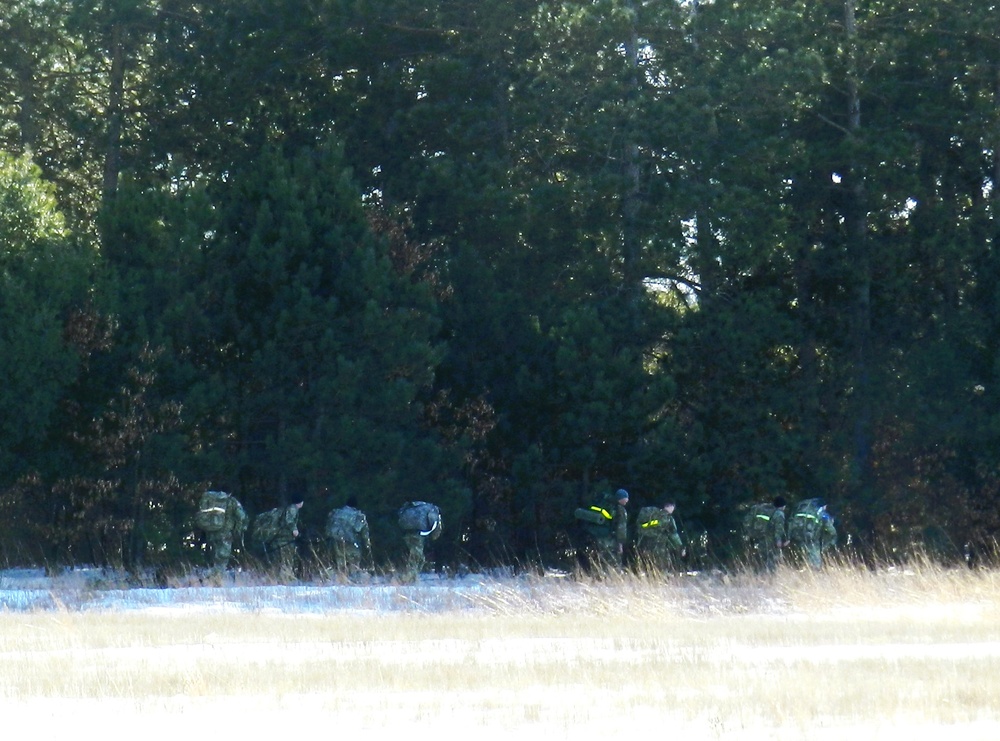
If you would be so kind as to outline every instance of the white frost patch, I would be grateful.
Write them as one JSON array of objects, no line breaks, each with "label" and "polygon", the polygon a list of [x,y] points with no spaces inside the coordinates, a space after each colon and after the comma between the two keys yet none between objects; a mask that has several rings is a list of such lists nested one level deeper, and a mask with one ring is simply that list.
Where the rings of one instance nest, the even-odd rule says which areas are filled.
[{"label": "white frost patch", "polygon": [[306,615],[348,611],[407,611],[430,612],[472,608],[474,598],[484,593],[491,580],[478,578],[440,579],[427,574],[419,584],[405,585],[374,583],[365,585],[305,584],[270,586],[245,586],[108,589],[91,587],[79,577],[68,579],[60,578],[57,590],[39,574],[10,576],[12,572],[0,572],[0,611],[54,610],[63,609],[78,611],[153,611],[164,613],[198,610],[206,612],[263,613]]},{"label": "white frost patch", "polygon": [[956,623],[967,622],[975,622],[983,619],[986,606],[972,602],[961,603],[951,602],[944,604],[933,604],[883,606],[875,608],[869,607],[834,608],[818,616],[805,616],[810,619],[845,621],[862,620],[868,622],[896,623],[901,621],[942,622]]},{"label": "white frost patch", "polygon": [[[72,738],[88,728],[110,739],[125,733],[139,733],[144,741],[169,741],[197,737],[264,739],[303,734],[339,738],[352,735],[379,740],[399,733],[418,738],[506,741],[515,735],[518,741],[603,738],[614,739],[660,735],[693,740],[734,739],[741,741],[772,741],[807,738],[811,741],[879,741],[898,738],[910,741],[936,741],[960,733],[962,741],[996,741],[1000,725],[990,721],[964,723],[959,727],[900,717],[859,724],[825,720],[796,731],[742,718],[712,716],[688,721],[671,712],[667,703],[661,708],[644,706],[629,714],[594,714],[584,725],[573,718],[573,709],[579,707],[579,696],[553,697],[543,706],[536,705],[528,692],[523,698],[524,714],[500,713],[484,719],[481,710],[448,703],[439,693],[416,693],[350,698],[366,711],[359,714],[343,708],[347,698],[328,698],[316,695],[273,697],[174,697],[141,702],[106,699],[99,701],[63,699],[3,702],[5,729],[40,739]],[[370,708],[381,707],[385,712],[372,717]],[[502,697],[499,702],[509,709],[511,698]]]}]

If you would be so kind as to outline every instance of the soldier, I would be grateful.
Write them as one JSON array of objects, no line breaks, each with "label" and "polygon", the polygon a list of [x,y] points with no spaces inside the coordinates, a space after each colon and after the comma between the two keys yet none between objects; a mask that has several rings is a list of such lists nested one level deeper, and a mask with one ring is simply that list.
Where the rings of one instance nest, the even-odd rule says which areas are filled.
[{"label": "soldier", "polygon": [[294,504],[262,513],[255,518],[253,532],[253,545],[269,565],[277,564],[279,580],[284,582],[293,581],[296,550],[296,540],[299,534],[297,526],[299,512],[303,506],[303,501]]},{"label": "soldier", "polygon": [[624,489],[619,489],[615,492],[606,494],[595,504],[587,508],[578,508],[575,512],[575,516],[582,521],[585,535],[587,539],[586,550],[588,561],[599,572],[609,569],[620,570],[627,534],[627,504],[629,500],[629,493]]},{"label": "soldier", "polygon": [[764,540],[765,569],[769,572],[774,572],[781,561],[783,550],[788,544],[785,509],[787,504],[783,497],[777,496],[773,501],[774,511],[771,518],[767,536]]},{"label": "soldier", "polygon": [[785,512],[786,500],[779,495],[771,503],[752,505],[744,524],[744,530],[748,545],[757,557],[757,565],[769,572],[775,571],[781,559],[782,551],[788,544]]},{"label": "soldier", "polygon": [[837,534],[832,516],[828,513],[826,505],[819,499],[806,499],[798,504],[789,524],[788,531],[789,540],[799,549],[808,565],[814,569],[820,569],[822,565],[822,554],[836,545]]},{"label": "soldier", "polygon": [[641,510],[637,519],[637,530],[636,551],[640,560],[644,565],[662,572],[677,570],[681,559],[687,555],[673,515],[676,505],[672,500],[667,500],[661,508],[645,507]]},{"label": "soldier", "polygon": [[229,493],[218,491],[206,491],[201,498],[198,511],[195,516],[195,525],[204,532],[213,575],[221,575],[228,567],[233,549],[234,541],[241,545],[249,519],[241,503]]},{"label": "soldier", "polygon": [[338,572],[352,578],[364,572],[361,563],[365,552],[371,559],[371,547],[369,527],[366,516],[357,506],[356,498],[351,496],[343,507],[332,511],[327,520],[325,533],[333,555],[334,567]]},{"label": "soldier", "polygon": [[398,512],[398,523],[403,532],[403,537],[407,552],[406,561],[402,577],[403,582],[412,583],[417,580],[426,562],[425,540],[435,540],[440,537],[443,525],[439,508],[435,505],[420,501],[412,501],[403,505]]},{"label": "soldier", "polygon": [[818,545],[819,557],[816,561],[821,562],[822,554],[836,547],[837,541],[837,533],[833,516],[827,510],[826,504],[824,505],[820,513],[820,521],[818,538]]}]

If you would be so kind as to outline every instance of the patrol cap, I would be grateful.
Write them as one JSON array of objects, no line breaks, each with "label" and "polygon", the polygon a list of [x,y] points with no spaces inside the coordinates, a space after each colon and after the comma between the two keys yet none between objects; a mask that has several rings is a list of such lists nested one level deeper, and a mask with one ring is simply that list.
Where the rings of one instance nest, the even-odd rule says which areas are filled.
[{"label": "patrol cap", "polygon": [[629,499],[629,493],[624,489],[619,489],[616,493],[616,497],[618,500],[625,499]]}]

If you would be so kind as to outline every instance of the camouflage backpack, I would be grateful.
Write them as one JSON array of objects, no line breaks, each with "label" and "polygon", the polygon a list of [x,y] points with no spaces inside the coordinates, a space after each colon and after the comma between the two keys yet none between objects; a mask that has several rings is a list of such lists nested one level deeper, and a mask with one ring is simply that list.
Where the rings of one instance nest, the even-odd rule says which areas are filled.
[{"label": "camouflage backpack", "polygon": [[661,524],[658,518],[661,508],[654,506],[645,506],[640,509],[637,515],[636,523],[640,531],[645,530],[655,529]]},{"label": "camouflage backpack", "polygon": [[227,513],[230,497],[228,493],[216,491],[206,491],[202,496],[194,520],[196,527],[207,533],[216,533],[222,531],[227,524]]},{"label": "camouflage backpack", "polygon": [[788,532],[789,539],[801,543],[811,538],[816,532],[820,523],[820,511],[823,506],[822,500],[818,498],[814,498],[801,501],[797,504],[794,512],[789,521]]},{"label": "camouflage backpack", "polygon": [[281,507],[261,513],[255,517],[252,536],[252,543],[258,551],[269,549],[273,547],[281,547],[294,542],[294,538],[291,534],[291,529],[294,529],[294,522],[289,521],[289,507]]},{"label": "camouflage backpack", "polygon": [[744,532],[746,536],[752,539],[766,538],[769,532],[771,518],[775,511],[774,505],[770,503],[756,503],[751,506],[744,517],[743,526]]},{"label": "camouflage backpack", "polygon": [[574,517],[586,524],[602,527],[603,526],[609,526],[613,518],[613,514],[599,505],[594,505],[588,508],[577,508],[574,512]]},{"label": "camouflage backpack", "polygon": [[595,503],[588,507],[577,508],[574,512],[574,517],[590,527],[589,530],[595,533],[599,533],[603,529],[611,528],[617,509],[617,500],[613,493],[606,493]]},{"label": "camouflage backpack", "polygon": [[356,508],[345,506],[345,507],[333,510],[329,515],[326,525],[326,536],[331,539],[350,541],[356,540],[358,536],[367,527],[367,519],[365,514]]},{"label": "camouflage backpack", "polygon": [[398,525],[406,533],[416,533],[436,539],[440,535],[443,524],[439,508],[435,505],[420,501],[415,501],[404,504],[398,511]]}]

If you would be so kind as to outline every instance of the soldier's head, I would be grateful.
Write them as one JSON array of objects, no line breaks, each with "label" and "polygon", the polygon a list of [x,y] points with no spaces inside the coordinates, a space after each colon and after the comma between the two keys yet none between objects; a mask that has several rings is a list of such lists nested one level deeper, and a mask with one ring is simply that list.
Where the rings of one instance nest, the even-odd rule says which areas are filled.
[{"label": "soldier's head", "polygon": [[676,506],[675,502],[671,500],[666,500],[661,508],[669,514],[672,514],[674,511]]},{"label": "soldier's head", "polygon": [[616,491],[615,497],[619,504],[623,505],[627,504],[629,498],[629,494],[625,489],[620,489]]},{"label": "soldier's head", "polygon": [[780,496],[775,497],[773,501],[773,505],[776,509],[780,509],[785,507],[787,503],[784,497]]}]

